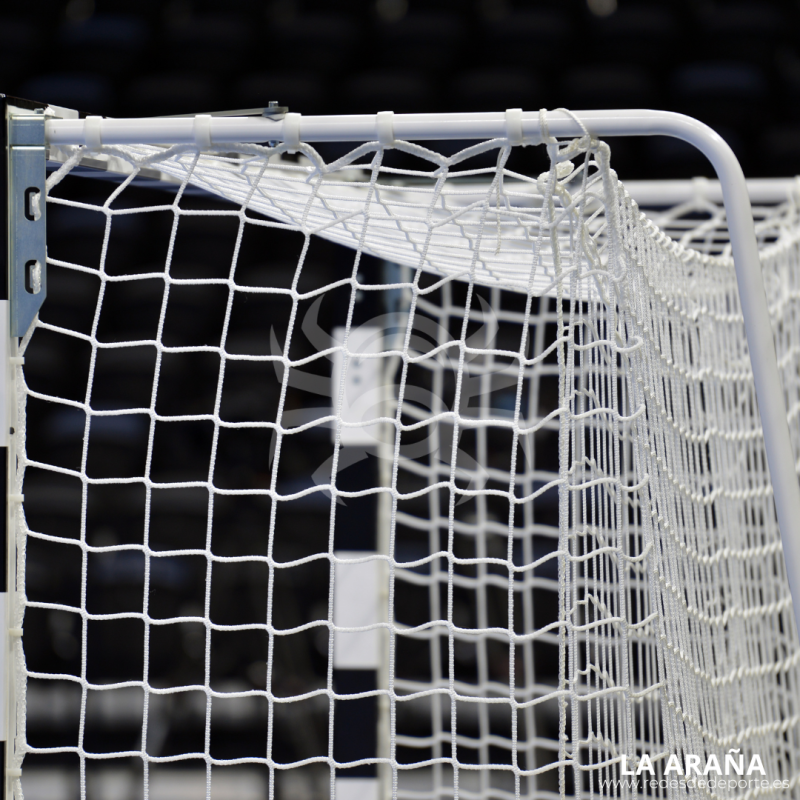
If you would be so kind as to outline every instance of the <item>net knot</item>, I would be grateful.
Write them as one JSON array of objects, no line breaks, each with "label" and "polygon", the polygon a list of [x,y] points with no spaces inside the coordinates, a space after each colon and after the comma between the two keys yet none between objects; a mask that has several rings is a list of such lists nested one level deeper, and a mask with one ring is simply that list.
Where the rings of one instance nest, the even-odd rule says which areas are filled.
[{"label": "net knot", "polygon": [[[556,184],[555,191],[560,194],[560,190],[564,189],[557,183],[572,174],[575,168],[572,161],[566,160],[555,163],[555,172]],[[551,178],[551,171],[547,171],[540,174],[537,179],[537,187],[542,194],[545,195]]]}]

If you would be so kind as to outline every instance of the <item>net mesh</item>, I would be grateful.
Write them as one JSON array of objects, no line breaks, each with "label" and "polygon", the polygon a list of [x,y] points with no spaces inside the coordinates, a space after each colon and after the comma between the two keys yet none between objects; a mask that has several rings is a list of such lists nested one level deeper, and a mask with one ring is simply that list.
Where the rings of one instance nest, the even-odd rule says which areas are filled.
[{"label": "net mesh", "polygon": [[[198,775],[196,796],[225,797],[226,776],[238,776],[230,795],[331,796],[357,768],[372,767],[385,797],[455,797],[684,795],[687,783],[631,787],[623,766],[663,779],[669,756],[715,758],[724,770],[728,753],[764,767],[729,786],[688,785],[689,792],[746,797],[798,791],[798,646],[722,209],[700,199],[646,218],[610,168],[608,146],[587,138],[546,148],[550,167],[536,178],[512,166],[522,150],[497,139],[449,156],[399,141],[390,151],[372,142],[328,163],[307,144],[291,162],[284,149],[243,146],[201,155],[194,148],[116,147],[92,155],[126,163],[132,175],[103,194],[77,200],[71,173],[84,154],[77,149],[48,180],[50,229],[73,235],[51,240],[48,262],[51,299],[18,349],[26,364],[17,367],[16,491],[27,498],[17,512],[17,591],[12,624],[26,633],[14,646],[18,700],[15,769],[24,764],[22,784],[38,764],[67,769],[82,799],[102,789],[114,769],[153,798]],[[385,565],[386,591],[363,602],[379,604],[380,665],[375,689],[350,691],[334,667],[336,575],[337,555],[354,520],[376,528],[371,559]],[[800,452],[798,350],[797,207],[791,202],[757,211],[764,274],[796,452]],[[353,759],[335,738],[337,716],[366,697],[378,697],[377,752]],[[345,384],[330,386],[334,356],[347,368],[377,358],[381,383],[356,422],[341,413]],[[214,224],[230,233],[230,250],[208,268],[202,236]],[[377,353],[352,350],[350,336],[376,321],[383,334]],[[140,186],[137,178],[153,169],[176,182],[174,196]],[[342,445],[355,428],[368,428],[375,441],[360,452]],[[319,251],[323,239],[350,247]],[[344,338],[330,338],[336,321],[344,324]]]}]

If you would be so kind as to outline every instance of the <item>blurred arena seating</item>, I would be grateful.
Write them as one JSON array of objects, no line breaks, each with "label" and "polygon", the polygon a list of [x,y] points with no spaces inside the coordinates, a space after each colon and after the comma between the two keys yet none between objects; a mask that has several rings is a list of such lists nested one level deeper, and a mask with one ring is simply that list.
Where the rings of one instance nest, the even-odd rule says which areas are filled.
[{"label": "blurred arena seating", "polygon": [[[235,0],[222,6],[211,1],[173,0],[167,3],[126,0],[71,0],[46,3],[47,12],[9,4],[0,18],[0,70],[4,91],[110,116],[179,114],[266,104],[271,98],[307,114],[374,112],[381,109],[462,111],[495,108],[650,106],[689,113],[731,133],[748,176],[762,176],[800,172],[800,157],[784,149],[779,163],[760,147],[766,133],[794,122],[800,83],[800,47],[796,35],[800,6],[787,0],[725,2],[678,0],[667,5],[653,0],[528,0],[348,0],[333,4],[319,0]],[[627,178],[670,177],[679,166],[623,157]],[[25,58],[33,43],[41,46],[33,63]],[[617,148],[639,151],[621,142]]]}]

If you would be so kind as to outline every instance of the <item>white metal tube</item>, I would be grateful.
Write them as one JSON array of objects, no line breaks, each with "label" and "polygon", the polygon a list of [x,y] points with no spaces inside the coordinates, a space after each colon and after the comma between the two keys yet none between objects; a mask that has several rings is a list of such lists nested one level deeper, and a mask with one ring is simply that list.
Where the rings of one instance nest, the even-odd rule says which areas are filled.
[{"label": "white metal tube", "polygon": [[[732,150],[718,134],[702,122],[678,113],[643,109],[578,111],[571,115],[556,110],[545,113],[550,136],[575,137],[584,133],[576,117],[594,137],[664,135],[674,137],[692,144],[706,155],[717,173],[728,222],[739,291],[789,583],[794,603],[796,624],[800,616],[800,493],[764,288],[747,185],[741,168]],[[506,137],[507,116],[503,112],[466,114],[395,114],[392,120],[394,137],[404,140],[475,140]],[[92,123],[91,138],[106,144],[195,143],[196,130],[193,118],[153,118],[145,119],[106,119]],[[378,140],[378,115],[332,116],[294,116],[286,131],[306,142],[367,141]],[[285,122],[258,118],[213,117],[205,122],[204,131],[214,143],[283,140]],[[86,143],[86,120],[51,119],[46,122],[47,143],[58,145],[77,145]],[[526,141],[534,145],[542,140],[538,111],[514,119]]]},{"label": "white metal tube", "polygon": [[[700,178],[686,180],[625,181],[624,185],[629,194],[639,205],[647,207],[671,207],[700,197],[714,203],[723,202],[722,188],[719,180]],[[800,198],[800,178],[775,178],[773,179],[750,179],[746,180],[748,193],[751,203],[764,204],[782,203],[793,197]]]}]

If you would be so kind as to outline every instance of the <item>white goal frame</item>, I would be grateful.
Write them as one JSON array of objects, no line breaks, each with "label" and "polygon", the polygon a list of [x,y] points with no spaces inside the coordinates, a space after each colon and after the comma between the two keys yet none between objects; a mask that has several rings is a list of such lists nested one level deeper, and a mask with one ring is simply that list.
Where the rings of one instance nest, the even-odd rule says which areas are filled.
[{"label": "white goal frame", "polygon": [[[30,111],[24,113],[42,124],[45,146],[54,150],[79,144],[91,151],[105,145],[148,144],[191,144],[203,148],[226,143],[283,142],[290,146],[305,142],[378,142],[388,146],[394,139],[408,141],[507,139],[513,144],[541,144],[550,136],[561,138],[585,135],[600,138],[623,136],[671,136],[693,145],[709,159],[719,179],[704,183],[677,181],[626,184],[644,206],[659,200],[666,206],[691,197],[700,187],[703,195],[724,205],[772,486],[788,579],[797,621],[800,629],[800,491],[782,387],[762,275],[751,201],[778,202],[798,187],[797,181],[747,182],[737,158],[724,140],[707,125],[684,115],[664,111],[636,110],[523,112],[515,109],[502,113],[450,114],[402,114],[350,115],[318,117],[289,113],[280,119],[199,115],[188,118],[107,119],[98,117],[61,119]],[[10,251],[8,258],[9,285],[8,304],[0,301],[1,348],[5,351],[4,387],[0,408],[0,421],[14,419],[11,409],[16,401],[15,368],[21,361],[17,356],[17,335],[10,320],[15,319],[13,279],[19,256]],[[7,688],[0,706],[0,727],[6,731],[6,765],[14,744],[10,737],[17,726],[10,643],[22,633],[7,621],[2,653]],[[7,531],[11,531],[21,496],[13,493],[14,446],[6,425],[0,444],[7,444]],[[12,606],[16,557],[14,537],[7,534],[8,595],[1,594],[0,616],[8,620],[8,608]],[[5,770],[5,797],[12,797],[12,785],[20,771]],[[27,189],[9,182],[9,202]]]}]

